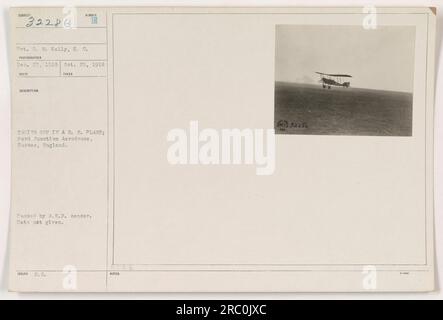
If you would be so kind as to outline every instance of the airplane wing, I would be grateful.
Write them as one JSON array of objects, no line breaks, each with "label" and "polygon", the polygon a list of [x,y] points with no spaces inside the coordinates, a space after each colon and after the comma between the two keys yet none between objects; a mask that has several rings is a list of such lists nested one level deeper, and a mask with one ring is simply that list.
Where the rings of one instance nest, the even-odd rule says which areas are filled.
[{"label": "airplane wing", "polygon": [[314,72],[321,75],[323,75],[337,77],[352,77],[351,75],[343,74],[330,74],[318,72]]}]

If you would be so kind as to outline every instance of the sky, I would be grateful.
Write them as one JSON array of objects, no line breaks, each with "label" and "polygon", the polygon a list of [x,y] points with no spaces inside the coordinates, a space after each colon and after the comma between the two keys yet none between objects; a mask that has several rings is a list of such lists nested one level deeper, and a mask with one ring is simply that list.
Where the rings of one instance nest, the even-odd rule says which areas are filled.
[{"label": "sky", "polygon": [[278,25],[276,29],[276,62],[275,77],[277,81],[308,83],[318,83],[319,77],[315,72],[349,74],[353,76],[351,80],[351,87],[409,92],[413,91],[414,56],[415,40],[415,26],[380,26],[376,29],[367,30],[360,26],[312,26]]}]

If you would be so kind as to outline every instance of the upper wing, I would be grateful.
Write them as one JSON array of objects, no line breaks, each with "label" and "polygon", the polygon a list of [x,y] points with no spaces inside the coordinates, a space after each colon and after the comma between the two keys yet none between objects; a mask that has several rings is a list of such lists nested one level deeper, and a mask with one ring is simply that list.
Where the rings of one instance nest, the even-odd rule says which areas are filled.
[{"label": "upper wing", "polygon": [[324,75],[336,77],[352,77],[351,75],[343,74],[330,74],[318,72],[314,72],[321,75]]}]

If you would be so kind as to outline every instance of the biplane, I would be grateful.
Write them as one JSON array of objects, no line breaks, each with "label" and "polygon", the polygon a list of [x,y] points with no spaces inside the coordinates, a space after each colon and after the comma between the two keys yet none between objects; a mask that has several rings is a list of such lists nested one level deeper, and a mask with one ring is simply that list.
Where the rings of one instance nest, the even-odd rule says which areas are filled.
[{"label": "biplane", "polygon": [[319,82],[322,83],[323,88],[326,88],[331,89],[332,86],[348,88],[350,86],[350,82],[348,81],[343,81],[342,78],[352,78],[352,76],[351,75],[343,74],[329,74],[318,72],[315,73],[319,74],[320,78]]}]

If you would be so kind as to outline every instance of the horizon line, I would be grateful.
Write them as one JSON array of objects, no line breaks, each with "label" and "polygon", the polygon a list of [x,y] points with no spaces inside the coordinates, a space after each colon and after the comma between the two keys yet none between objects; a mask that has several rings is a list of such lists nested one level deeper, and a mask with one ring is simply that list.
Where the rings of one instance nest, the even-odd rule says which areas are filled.
[{"label": "horizon line", "polygon": [[[351,86],[346,89],[360,89],[378,91],[386,91],[391,92],[406,93],[413,94],[413,91],[402,91],[396,90],[382,89],[370,88],[360,87],[356,87],[351,85]],[[275,83],[279,82],[283,83],[296,84],[309,85],[313,86],[317,86],[317,84],[315,83],[296,82],[289,81],[275,80],[274,80]],[[321,84],[318,85],[321,86]]]}]

